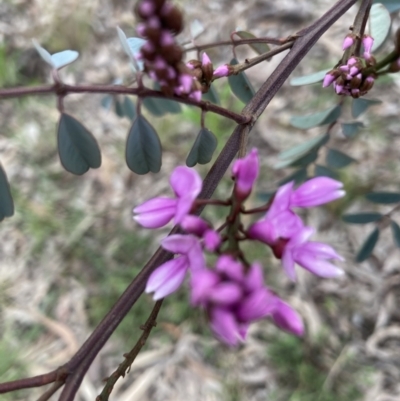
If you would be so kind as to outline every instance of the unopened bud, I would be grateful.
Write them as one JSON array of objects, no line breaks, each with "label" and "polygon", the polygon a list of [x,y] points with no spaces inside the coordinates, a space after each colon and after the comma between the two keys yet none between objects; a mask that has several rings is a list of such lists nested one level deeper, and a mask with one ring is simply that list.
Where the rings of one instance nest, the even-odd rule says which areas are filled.
[{"label": "unopened bud", "polygon": [[202,66],[203,78],[208,85],[211,81],[213,76],[213,67],[212,63],[210,59],[206,53],[203,53],[202,58]]},{"label": "unopened bud", "polygon": [[342,48],[343,50],[347,50],[349,48],[354,44],[355,40],[355,36],[354,34],[350,34],[345,37]]},{"label": "unopened bud", "polygon": [[362,43],[364,47],[364,52],[367,53],[371,53],[374,41],[374,39],[369,35],[364,35],[363,40],[362,38]]},{"label": "unopened bud", "polygon": [[223,65],[214,70],[213,74],[213,78],[219,78],[228,76],[230,74],[230,70],[228,65]]}]

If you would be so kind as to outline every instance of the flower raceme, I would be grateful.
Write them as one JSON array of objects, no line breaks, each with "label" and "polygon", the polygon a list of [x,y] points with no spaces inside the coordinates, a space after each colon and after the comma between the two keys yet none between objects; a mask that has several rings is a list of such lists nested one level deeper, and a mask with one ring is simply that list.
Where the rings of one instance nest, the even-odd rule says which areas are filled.
[{"label": "flower raceme", "polygon": [[[266,214],[246,230],[240,221],[242,212],[255,213],[260,209],[245,210],[243,203],[251,193],[259,171],[258,151],[254,148],[245,158],[237,160],[232,167],[234,186],[232,194],[228,201],[213,200],[208,202],[230,207],[230,211],[223,226],[216,230],[211,223],[191,213],[194,209],[196,199],[202,188],[201,178],[195,171],[186,167],[177,167],[171,175],[170,184],[175,193],[175,198],[160,197],[152,199],[135,208],[135,220],[144,227],[153,228],[162,227],[173,219],[185,233],[172,235],[162,240],[161,247],[177,256],[173,259],[159,266],[150,276],[145,289],[147,293],[154,293],[154,299],[161,299],[176,291],[189,276],[191,305],[205,309],[209,319],[211,329],[218,338],[229,346],[235,346],[244,341],[250,323],[263,318],[270,318],[278,328],[301,336],[304,331],[302,320],[295,310],[264,284],[261,264],[257,262],[249,263],[240,247],[242,240],[258,240],[269,246],[282,263],[283,268],[290,279],[295,280],[295,263],[312,273],[325,278],[336,277],[344,273],[330,260],[343,260],[332,247],[324,243],[308,241],[315,230],[305,225],[294,209],[316,207],[344,196],[342,183],[327,177],[314,178],[297,187],[291,182],[279,188],[270,204],[265,206]],[[218,255],[215,265],[212,269],[206,265],[205,251]]]}]

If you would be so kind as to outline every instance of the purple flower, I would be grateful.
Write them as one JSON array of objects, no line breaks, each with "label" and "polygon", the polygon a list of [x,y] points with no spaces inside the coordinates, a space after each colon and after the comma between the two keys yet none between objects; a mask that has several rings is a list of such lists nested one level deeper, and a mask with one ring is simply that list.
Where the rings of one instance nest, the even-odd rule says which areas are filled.
[{"label": "purple flower", "polygon": [[324,88],[329,86],[336,80],[337,76],[338,75],[333,74],[332,72],[328,72],[325,76],[323,80],[323,84],[322,85]]},{"label": "purple flower", "polygon": [[232,172],[235,179],[235,193],[237,197],[241,200],[246,199],[251,192],[254,183],[258,175],[259,170],[259,166],[258,153],[256,148],[253,148],[249,154],[246,157],[236,160],[232,168]]},{"label": "purple flower", "polygon": [[290,207],[300,207],[305,208],[318,206],[332,201],[344,196],[345,194],[342,183],[328,177],[317,177],[307,181],[292,192],[290,198]]},{"label": "purple flower", "polygon": [[149,277],[145,290],[146,293],[154,292],[153,299],[156,300],[166,297],[177,290],[183,282],[187,271],[190,269],[193,271],[198,271],[205,268],[205,261],[201,246],[197,238],[191,235],[172,235],[164,239],[161,243],[162,247],[170,252],[177,253],[182,255],[159,266]]},{"label": "purple flower", "polygon": [[190,211],[196,198],[200,192],[202,187],[202,181],[198,173],[194,170],[187,167],[180,166],[175,168],[170,178],[170,184],[176,194],[176,199],[162,197],[154,198],[134,208],[133,212],[137,214],[134,218],[138,223],[147,228],[158,228],[164,226],[173,218],[178,225]]},{"label": "purple flower", "polygon": [[276,311],[279,298],[272,294],[264,284],[261,265],[257,263],[252,264],[246,274],[242,264],[229,255],[222,255],[217,261],[215,270],[204,269],[193,272],[191,279],[191,299],[192,305],[201,306],[207,310],[212,330],[219,339],[228,345],[233,346],[244,340],[249,323],[271,315]]},{"label": "purple flower", "polygon": [[344,274],[343,270],[327,261],[331,259],[344,260],[333,248],[326,244],[318,242],[309,242],[308,240],[315,230],[309,227],[305,227],[291,238],[287,243],[283,251],[282,258],[283,267],[289,278],[295,281],[296,277],[295,270],[295,262],[312,273],[321,277],[329,278],[336,277]]},{"label": "purple flower", "polygon": [[304,326],[301,318],[297,312],[286,303],[277,297],[276,298],[275,303],[275,307],[271,315],[274,322],[278,327],[293,334],[298,336],[302,336],[304,332]]},{"label": "purple flower", "polygon": [[369,35],[364,35],[363,40],[362,38],[362,43],[364,47],[364,52],[368,54],[370,54],[371,53],[374,42],[374,39]]},{"label": "purple flower", "polygon": [[204,52],[202,55],[202,66],[205,67],[212,64],[210,59],[206,53]]}]

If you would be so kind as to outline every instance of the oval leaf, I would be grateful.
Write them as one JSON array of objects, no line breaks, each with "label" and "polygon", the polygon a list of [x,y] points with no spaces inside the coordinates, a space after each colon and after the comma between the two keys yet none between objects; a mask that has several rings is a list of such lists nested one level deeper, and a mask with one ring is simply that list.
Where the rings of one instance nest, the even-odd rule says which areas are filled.
[{"label": "oval leaf", "polygon": [[53,62],[51,56],[51,54],[45,49],[34,39],[32,39],[32,42],[35,48],[42,59],[48,64],[53,67]]},{"label": "oval leaf", "polygon": [[[255,92],[252,86],[245,73],[242,72],[236,75],[230,75],[228,78],[228,82],[231,89],[235,96],[244,103],[247,104],[254,96]],[[229,64],[234,65],[238,64],[238,62],[234,57]]]},{"label": "oval leaf", "polygon": [[372,202],[382,204],[388,204],[399,203],[400,201],[400,193],[388,192],[374,192],[365,195],[366,199]]},{"label": "oval leaf", "polygon": [[[251,43],[253,44],[249,44],[249,45],[253,50],[259,54],[268,53],[266,52],[270,51],[270,47],[265,43]],[[257,37],[256,36],[249,32],[245,31],[237,31],[234,33],[242,39],[254,39]]]},{"label": "oval leaf", "polygon": [[354,224],[365,224],[378,221],[383,217],[383,215],[379,213],[372,212],[370,213],[365,213],[347,214],[342,216],[342,220],[347,223]]},{"label": "oval leaf", "polygon": [[356,261],[358,262],[362,262],[368,258],[371,254],[379,238],[379,233],[380,233],[378,228],[375,228],[373,232],[368,236],[358,253],[356,257]]},{"label": "oval leaf", "polygon": [[326,110],[312,114],[303,116],[296,116],[292,117],[290,121],[291,125],[297,128],[302,129],[307,129],[335,122],[341,115],[341,105],[336,105]]},{"label": "oval leaf", "polygon": [[374,105],[382,103],[382,101],[381,100],[373,99],[369,99],[360,98],[356,99],[353,99],[352,104],[352,116],[355,118],[359,117],[362,114],[370,107]]},{"label": "oval leaf", "polygon": [[333,149],[329,149],[329,150],[326,157],[326,162],[328,166],[332,168],[337,169],[343,168],[356,161],[356,160],[349,156],[337,150]]},{"label": "oval leaf", "polygon": [[350,139],[355,137],[359,130],[364,127],[364,124],[361,122],[354,122],[350,123],[342,123],[341,125],[342,131],[344,135],[345,136]]},{"label": "oval leaf", "polygon": [[126,147],[126,162],[129,168],[134,172],[138,174],[146,174],[150,171],[154,173],[160,172],[162,152],[160,140],[155,130],[152,126],[143,116],[139,115],[136,118],[129,132]]},{"label": "oval leaf", "polygon": [[186,165],[189,167],[194,167],[197,163],[202,164],[206,164],[210,162],[217,145],[217,140],[214,134],[206,128],[202,128],[199,133],[188,155],[186,161]]},{"label": "oval leaf", "polygon": [[395,245],[399,248],[400,248],[400,227],[396,222],[392,220],[391,223],[391,225],[392,233]]},{"label": "oval leaf", "polygon": [[283,185],[288,182],[293,181],[297,184],[300,184],[304,182],[308,179],[307,169],[306,168],[302,168],[302,169],[296,171],[292,174],[286,177],[278,182],[279,186]]},{"label": "oval leaf", "polygon": [[376,51],[384,42],[388,36],[390,31],[391,25],[391,17],[389,12],[387,8],[382,4],[373,4],[370,10],[369,23],[370,30],[369,31],[371,35],[374,39],[374,43],[372,48],[372,52]]},{"label": "oval leaf", "polygon": [[77,51],[67,50],[51,55],[52,62],[55,69],[60,69],[72,63],[78,58],[79,54]]},{"label": "oval leaf", "polygon": [[331,69],[327,69],[325,70],[319,71],[311,74],[298,77],[295,77],[291,78],[290,83],[291,86],[299,86],[312,84],[320,82],[322,82],[327,72],[331,71]]},{"label": "oval leaf", "polygon": [[14,213],[14,205],[9,185],[5,171],[0,163],[0,222],[6,217],[11,217]]},{"label": "oval leaf", "polygon": [[303,143],[280,153],[277,157],[282,160],[273,167],[276,169],[284,168],[290,166],[295,162],[302,158],[310,152],[312,151],[316,151],[322,146],[328,142],[329,138],[329,134],[322,134]]},{"label": "oval leaf", "polygon": [[339,177],[339,175],[334,171],[324,166],[316,164],[314,172],[315,176],[324,176],[332,178],[337,180]]},{"label": "oval leaf", "polygon": [[125,116],[126,116],[133,121],[136,117],[136,111],[135,104],[132,102],[133,101],[126,96],[125,96],[122,107],[123,107],[123,112]]},{"label": "oval leaf", "polygon": [[98,168],[101,164],[101,153],[97,142],[93,135],[78,121],[70,115],[63,113],[60,118],[58,128],[58,150],[61,162],[64,168],[71,173],[78,175],[82,175],[90,168]]},{"label": "oval leaf", "polygon": [[400,10],[400,1],[398,0],[374,0],[373,3],[380,3],[384,4],[388,11],[392,13],[397,11]]}]

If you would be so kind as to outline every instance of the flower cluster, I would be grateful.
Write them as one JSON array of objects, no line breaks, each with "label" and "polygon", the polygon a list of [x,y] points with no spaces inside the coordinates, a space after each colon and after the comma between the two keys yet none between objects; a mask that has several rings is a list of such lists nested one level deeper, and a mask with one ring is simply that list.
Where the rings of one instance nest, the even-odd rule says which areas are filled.
[{"label": "flower cluster", "polygon": [[[343,260],[329,245],[308,240],[315,230],[305,226],[293,209],[314,207],[334,200],[344,195],[341,183],[326,177],[313,178],[295,189],[293,181],[279,188],[272,201],[262,209],[268,212],[246,230],[241,223],[241,213],[257,213],[261,209],[245,210],[243,203],[251,193],[259,171],[258,151],[254,148],[246,157],[235,162],[232,169],[235,184],[231,198],[226,201],[208,201],[211,203],[231,207],[225,223],[219,230],[215,230],[210,223],[193,214],[198,204],[197,198],[203,185],[197,172],[186,167],[177,167],[171,175],[170,183],[175,193],[173,198],[161,197],[150,200],[135,208],[135,220],[144,227],[153,228],[162,227],[173,219],[185,233],[168,236],[161,243],[162,248],[178,256],[157,268],[150,276],[145,291],[154,294],[154,299],[161,299],[177,290],[182,284],[189,272],[191,306],[202,308],[206,311],[212,331],[224,343],[234,346],[245,339],[248,327],[254,321],[268,317],[280,328],[296,335],[302,335],[305,330],[299,314],[264,284],[261,264],[257,262],[248,263],[240,247],[241,240],[258,240],[268,245],[278,259],[282,259],[283,268],[291,279],[295,280],[295,262],[320,277],[337,277],[343,272],[329,260]],[[205,251],[217,254],[215,265],[211,268],[206,264]]]},{"label": "flower cluster", "polygon": [[[340,65],[326,74],[323,83],[323,88],[333,84],[334,91],[339,95],[352,96],[354,99],[364,95],[373,87],[376,77],[374,73],[369,70],[371,66],[375,65],[375,60],[371,53],[374,41],[372,37],[368,35],[364,35],[362,42],[364,50],[363,57],[357,57],[353,56],[348,58],[347,62]],[[348,35],[345,39],[343,45],[343,50],[346,50],[355,44],[356,38],[352,35]]]},{"label": "flower cluster", "polygon": [[141,21],[137,26],[136,30],[139,35],[147,39],[146,43],[141,48],[139,56],[144,62],[144,69],[154,81],[159,83],[162,91],[167,95],[192,96],[196,98],[201,98],[200,85],[194,80],[191,71],[182,60],[183,54],[182,48],[175,41],[174,36],[183,31],[183,17],[181,11],[167,0],[143,0],[138,2],[135,8],[135,12],[137,16]]}]

